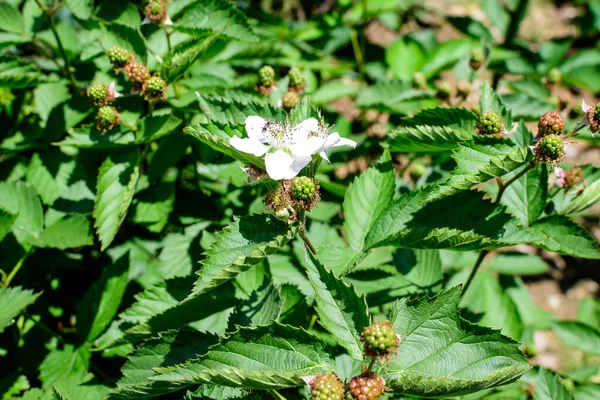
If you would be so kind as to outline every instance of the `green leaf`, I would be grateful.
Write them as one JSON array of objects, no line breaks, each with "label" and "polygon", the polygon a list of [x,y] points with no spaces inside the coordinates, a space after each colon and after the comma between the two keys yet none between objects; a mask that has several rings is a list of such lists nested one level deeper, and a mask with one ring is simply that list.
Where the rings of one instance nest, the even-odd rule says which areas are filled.
[{"label": "green leaf", "polygon": [[329,371],[333,369],[333,361],[325,350],[325,344],[314,336],[299,328],[274,323],[266,327],[250,328],[242,328],[221,341],[210,349],[206,355],[177,366],[154,369],[158,374],[150,378],[150,382],[158,382],[169,392],[195,384],[211,383],[232,387],[243,387],[249,389],[275,389],[304,386],[303,377],[313,375],[320,371]]},{"label": "green leaf", "polygon": [[27,180],[40,196],[44,204],[51,205],[59,198],[61,194],[69,185],[69,180],[75,169],[76,161],[68,158],[63,154],[56,150],[50,150],[43,153],[35,153],[32,157],[27,170]]},{"label": "green leaf", "polygon": [[600,179],[597,179],[583,190],[576,198],[566,204],[564,208],[560,210],[560,214],[570,214],[577,213],[581,212],[594,205],[600,202]]},{"label": "green leaf", "polygon": [[531,227],[534,232],[542,235],[542,238],[535,242],[535,244],[547,250],[556,252],[562,254],[585,258],[600,259],[600,251],[598,245],[588,231],[570,219],[565,216],[554,215],[544,218],[540,220]]},{"label": "green leaf", "polygon": [[548,272],[550,268],[548,264],[539,256],[530,254],[508,253],[498,253],[488,262],[486,268],[489,270],[505,275],[539,275]]},{"label": "green leaf", "polygon": [[[9,214],[18,215],[12,224],[12,231],[19,243],[23,245],[31,245],[38,242],[43,228],[43,212],[42,205],[36,193],[28,184],[21,182],[12,184],[4,182],[0,182],[0,209],[5,209]],[[10,219],[10,217],[5,218]]]},{"label": "green leaf", "polygon": [[117,23],[102,24],[103,31],[98,31],[98,39],[105,49],[109,49],[114,46],[123,48],[131,52],[139,58],[140,58],[142,63],[145,63],[147,58],[147,51],[145,39],[139,30],[139,28],[134,28]]},{"label": "green leaf", "polygon": [[390,153],[386,151],[375,166],[370,168],[362,174],[349,186],[343,203],[345,219],[344,228],[349,244],[354,250],[361,252],[365,250],[366,237],[376,221],[391,201],[395,188],[395,172],[392,165]]},{"label": "green leaf", "polygon": [[457,148],[459,143],[464,142],[472,138],[473,133],[462,129],[444,126],[422,125],[404,126],[390,133],[388,143],[392,152],[438,152],[451,150]]},{"label": "green leaf", "polygon": [[63,250],[69,248],[74,248],[84,246],[88,246],[93,244],[93,234],[90,220],[86,216],[78,215],[73,215],[57,221],[45,228],[40,237],[40,247],[44,247],[55,248]]},{"label": "green leaf", "polygon": [[533,224],[541,215],[545,207],[548,194],[548,170],[545,165],[541,165],[536,168],[531,170],[508,186],[504,192],[501,202],[507,206],[509,211],[518,218],[527,226]]},{"label": "green leaf", "polygon": [[426,59],[425,52],[418,42],[411,40],[408,38],[400,38],[390,45],[386,50],[385,59],[393,78],[397,78],[403,81],[407,82],[411,81],[415,72],[420,71],[424,64]]},{"label": "green leaf", "polygon": [[66,4],[74,15],[78,18],[85,20],[90,18],[92,11],[93,5],[91,0],[66,0]]},{"label": "green leaf", "polygon": [[165,58],[162,65],[161,73],[162,77],[170,83],[174,82],[183,76],[187,70],[191,67],[197,58],[206,51],[209,46],[214,42],[215,38],[214,36],[210,36],[203,38],[195,38],[190,41],[180,45],[173,49]]},{"label": "green leaf", "polygon": [[272,322],[279,320],[283,305],[281,293],[281,289],[265,281],[262,286],[254,292],[250,297],[239,309],[234,322],[241,326],[252,326],[267,325]]},{"label": "green leaf", "polygon": [[182,121],[181,119],[171,114],[164,115],[160,115],[148,116],[141,120],[139,128],[135,133],[135,143],[138,144],[147,143],[158,139],[175,131]]},{"label": "green leaf", "polygon": [[264,118],[276,120],[281,120],[285,119],[285,115],[282,109],[276,108],[265,101],[258,100],[252,101],[240,101],[222,96],[213,95],[209,96],[198,94],[199,105],[202,112],[208,121],[214,121],[220,124],[243,124],[248,116],[254,115],[258,115]]},{"label": "green leaf", "polygon": [[87,348],[83,347],[76,348],[71,344],[65,344],[62,349],[54,349],[47,355],[39,366],[39,378],[45,387],[56,383],[62,380],[83,380],[88,371],[91,353]]},{"label": "green leaf", "polygon": [[264,159],[260,158],[248,153],[242,152],[230,146],[229,141],[233,135],[243,137],[242,133],[245,129],[242,125],[236,124],[213,122],[186,127],[184,131],[206,144],[215,150],[234,158],[245,164],[254,164],[260,168],[264,168]]},{"label": "green leaf", "polygon": [[190,6],[185,8],[181,18],[174,23],[173,28],[180,31],[195,35],[211,32],[233,39],[249,42],[258,41],[258,38],[248,23],[243,13],[238,10],[229,1],[213,0],[206,0],[201,2],[195,2]]},{"label": "green leaf", "polygon": [[36,111],[42,120],[47,121],[50,114],[55,107],[71,98],[67,84],[63,81],[50,83],[40,85],[34,89],[34,102]]},{"label": "green leaf", "polygon": [[325,268],[321,262],[309,251],[305,251],[305,258],[307,266],[307,275],[316,293],[316,310],[319,317],[319,322],[334,338],[338,344],[346,349],[351,357],[358,360],[363,360],[363,347],[359,337],[363,329],[371,323],[365,298],[358,295],[353,287],[348,285]]},{"label": "green leaf", "polygon": [[192,292],[185,301],[190,300],[228,281],[261,261],[269,255],[276,252],[291,239],[296,235],[296,228],[291,228],[285,223],[265,214],[236,218],[233,222],[222,231],[216,235],[215,241],[207,252],[201,268],[197,273],[198,277]]},{"label": "green leaf", "polygon": [[133,221],[138,224],[146,227],[150,232],[159,233],[163,230],[173,209],[175,199],[176,181],[178,170],[172,167],[165,175],[163,180],[138,194],[134,202],[135,206],[135,212],[133,216]]},{"label": "green leaf", "polygon": [[512,116],[510,111],[504,105],[499,97],[496,93],[491,87],[487,81],[483,85],[480,90],[480,98],[479,96],[480,110],[482,115],[488,112],[494,112],[499,115],[502,119],[507,130],[511,129],[512,120]]},{"label": "green leaf", "polygon": [[18,9],[14,7],[8,2],[2,1],[0,4],[0,30],[3,30],[16,33],[21,33],[24,31],[23,20],[22,16]]},{"label": "green leaf", "polygon": [[[199,233],[210,225],[210,222],[201,222],[187,227],[186,227],[183,233],[170,233],[166,235],[162,243],[162,249],[159,256],[161,276],[165,279],[188,276],[193,272],[195,260],[191,258],[195,256],[195,249],[199,242]],[[195,238],[198,242],[193,242]]]},{"label": "green leaf", "polygon": [[458,62],[462,58],[467,56],[471,50],[472,46],[472,41],[469,39],[462,39],[448,40],[438,45],[432,53],[427,56],[427,62],[423,67],[422,72],[426,77],[431,78],[439,72],[452,66]]},{"label": "green leaf", "polygon": [[79,306],[78,310],[77,319],[78,324],[77,331],[80,337],[88,342],[92,341],[102,333],[110,323],[116,314],[128,284],[129,262],[128,254],[126,254],[109,266],[104,270],[100,279],[95,282],[87,292]]},{"label": "green leaf", "polygon": [[600,331],[590,326],[580,322],[570,321],[558,321],[552,324],[552,329],[561,340],[567,344],[585,352],[593,354],[600,355]]},{"label": "green leaf", "polygon": [[0,333],[4,331],[5,328],[13,323],[14,318],[20,314],[25,308],[35,302],[40,293],[34,294],[32,290],[24,290],[21,286],[16,287],[0,288]]},{"label": "green leaf", "polygon": [[134,150],[113,154],[106,158],[99,170],[97,185],[97,196],[93,214],[95,221],[94,225],[101,242],[101,251],[105,250],[112,242],[121,224],[125,218],[130,204],[133,198],[135,186],[139,175],[139,150]]},{"label": "green leaf", "polygon": [[535,385],[535,390],[533,394],[533,400],[572,400],[573,396],[562,383],[558,377],[558,376],[543,368],[540,368]]},{"label": "green leaf", "polygon": [[14,222],[17,218],[18,214],[17,212],[12,212],[4,210],[0,204],[0,243],[4,238],[11,230]]},{"label": "green leaf", "polygon": [[517,379],[530,368],[517,343],[493,330],[472,324],[460,318],[458,310],[461,288],[457,287],[430,299],[413,300],[403,299],[394,304],[390,321],[402,339],[398,352],[390,360],[389,364],[380,372],[385,380],[387,386],[397,393],[428,397],[442,396],[446,397],[469,393],[509,383]]},{"label": "green leaf", "polygon": [[18,89],[38,86],[40,84],[47,81],[48,77],[37,69],[35,65],[31,62],[27,62],[17,59],[13,59],[6,57],[8,58],[0,58],[0,87],[4,87],[14,89]]}]

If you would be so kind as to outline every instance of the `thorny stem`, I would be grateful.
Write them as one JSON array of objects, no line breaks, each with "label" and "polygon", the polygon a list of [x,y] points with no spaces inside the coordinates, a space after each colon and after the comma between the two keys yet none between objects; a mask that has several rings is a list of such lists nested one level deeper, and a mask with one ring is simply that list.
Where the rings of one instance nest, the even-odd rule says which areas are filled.
[{"label": "thorny stem", "polygon": [[495,202],[497,204],[499,203],[507,187],[517,180],[531,169],[533,168],[533,163],[531,163],[525,167],[522,171],[515,175],[515,176],[505,183],[500,182],[500,187]]},{"label": "thorny stem", "polygon": [[483,260],[485,257],[489,252],[489,250],[482,250],[479,254],[478,258],[462,290],[461,295],[462,296],[464,296],[467,290],[471,284],[473,280],[476,273],[481,265]]},{"label": "thorny stem", "polygon": [[78,86],[74,76],[71,70],[71,65],[57,31],[56,25],[53,19],[53,15],[56,7],[50,10],[48,10],[40,0],[35,0],[38,5],[44,14],[49,23],[54,36],[56,40],[59,51],[65,63],[64,68],[66,73],[69,78],[74,89],[78,89]]}]

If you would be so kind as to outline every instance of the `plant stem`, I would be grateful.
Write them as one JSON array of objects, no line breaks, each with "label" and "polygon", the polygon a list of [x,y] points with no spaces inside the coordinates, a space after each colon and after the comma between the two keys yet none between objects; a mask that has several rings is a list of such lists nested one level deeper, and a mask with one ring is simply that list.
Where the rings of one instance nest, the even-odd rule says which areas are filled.
[{"label": "plant stem", "polygon": [[482,250],[479,254],[478,258],[465,284],[461,293],[461,296],[464,296],[467,290],[471,284],[473,280],[476,273],[481,265],[483,260],[485,257],[489,252],[488,250]]},{"label": "plant stem", "polygon": [[374,366],[377,360],[377,357],[373,357],[370,362],[367,368],[366,372],[370,372]]},{"label": "plant stem", "polygon": [[281,400],[288,400],[285,397],[275,390],[269,390],[269,393],[275,398]]},{"label": "plant stem", "polygon": [[306,245],[313,254],[316,255],[317,253],[315,248],[308,237],[306,233],[304,221],[303,223],[302,221],[299,233],[300,236],[305,243]]},{"label": "plant stem", "polygon": [[307,329],[309,331],[313,328],[317,320],[317,315],[313,315],[310,320],[309,325]]},{"label": "plant stem", "polygon": [[155,105],[154,102],[150,102],[149,105],[148,112],[149,110],[149,116],[151,117],[153,116],[154,108]]},{"label": "plant stem", "polygon": [[521,171],[508,181],[506,183],[502,183],[500,186],[495,202],[497,204],[499,203],[507,187],[517,180],[531,169],[533,168],[533,163],[530,163]]},{"label": "plant stem", "polygon": [[3,287],[5,287],[5,288],[9,286],[12,280],[18,272],[22,266],[24,262],[32,252],[32,250],[29,250],[16,264],[6,278],[3,283]]},{"label": "plant stem", "polygon": [[52,16],[56,10],[48,10],[40,0],[35,0],[38,5],[44,14],[49,23],[50,26],[57,43],[58,48],[62,58],[63,58],[65,64],[64,67],[66,73],[69,78],[74,89],[78,89],[78,86],[74,76],[71,70],[71,65],[57,31],[55,23]]}]

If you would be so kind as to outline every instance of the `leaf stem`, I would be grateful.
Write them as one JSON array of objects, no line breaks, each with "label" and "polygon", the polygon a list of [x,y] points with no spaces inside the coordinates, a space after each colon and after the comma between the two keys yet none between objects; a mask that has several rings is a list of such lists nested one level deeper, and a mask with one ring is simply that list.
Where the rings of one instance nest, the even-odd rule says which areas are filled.
[{"label": "leaf stem", "polygon": [[306,245],[313,254],[315,255],[317,254],[316,250],[306,233],[306,221],[305,210],[302,210],[299,215],[300,226],[299,233],[300,238],[304,241]]},{"label": "leaf stem", "polygon": [[517,180],[531,169],[532,169],[534,164],[530,163],[521,171],[508,181],[505,183],[500,183],[500,186],[495,202],[497,204],[499,203],[507,187]]},{"label": "leaf stem", "polygon": [[268,392],[275,398],[281,400],[288,400],[285,397],[275,390],[269,390]]},{"label": "leaf stem", "polygon": [[470,286],[473,280],[476,273],[481,265],[483,260],[485,257],[489,252],[489,250],[482,250],[479,254],[479,255],[475,264],[465,284],[461,293],[461,296],[464,296],[467,290]]},{"label": "leaf stem", "polygon": [[53,14],[56,10],[55,9],[56,7],[49,11],[40,0],[35,0],[38,5],[42,11],[49,23],[50,27],[57,42],[57,44],[60,54],[63,59],[65,64],[64,67],[66,73],[69,78],[74,89],[78,89],[78,86],[74,76],[71,70],[71,65],[57,31],[56,25],[53,19]]},{"label": "leaf stem", "polygon": [[10,272],[6,278],[3,283],[3,287],[5,287],[5,288],[9,286],[12,280],[21,268],[24,262],[32,252],[32,250],[29,250],[16,264]]}]

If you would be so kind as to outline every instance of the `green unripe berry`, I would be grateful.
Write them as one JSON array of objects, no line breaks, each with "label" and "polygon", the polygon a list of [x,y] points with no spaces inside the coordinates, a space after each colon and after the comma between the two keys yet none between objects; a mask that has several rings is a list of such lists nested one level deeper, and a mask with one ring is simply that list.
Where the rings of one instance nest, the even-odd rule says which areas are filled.
[{"label": "green unripe berry", "polygon": [[160,77],[155,75],[146,80],[143,85],[142,90],[142,94],[145,100],[151,102],[163,101],[166,97],[167,85],[166,81]]},{"label": "green unripe berry", "polygon": [[94,105],[101,106],[106,104],[107,99],[109,95],[107,86],[101,83],[95,83],[88,88],[88,98]]},{"label": "green unripe berry", "polygon": [[119,114],[114,107],[110,106],[101,106],[96,115],[96,125],[97,129],[103,133],[114,128],[119,122],[120,118]]},{"label": "green unripe berry", "polygon": [[130,53],[126,50],[122,48],[117,47],[113,47],[108,50],[107,54],[111,63],[118,67],[122,67],[129,62],[132,57]]},{"label": "green unripe berry", "polygon": [[449,98],[452,91],[452,87],[450,83],[446,81],[441,81],[436,87],[436,92],[437,96],[441,99],[445,99]]},{"label": "green unripe berry", "polygon": [[501,136],[503,133],[504,127],[502,119],[494,112],[488,112],[482,115],[477,123],[476,128],[477,133],[484,136]]},{"label": "green unripe berry", "polygon": [[547,112],[539,119],[538,126],[538,136],[544,136],[550,134],[560,134],[564,130],[565,126],[564,121],[561,115],[557,112]]},{"label": "green unripe berry", "polygon": [[550,160],[555,161],[561,158],[564,154],[564,144],[562,139],[559,135],[555,134],[549,134],[540,139],[539,145],[539,149],[541,153],[545,158]]},{"label": "green unripe berry", "polygon": [[289,81],[289,86],[295,88],[301,88],[305,85],[304,78],[302,71],[298,68],[295,67],[290,69],[288,73]]},{"label": "green unripe berry", "polygon": [[317,376],[311,386],[310,396],[310,400],[343,400],[344,396],[344,385],[335,374],[321,374],[320,372]]},{"label": "green unripe berry", "polygon": [[315,181],[311,178],[304,176],[296,177],[292,182],[291,193],[292,197],[296,200],[303,201],[310,201],[314,196],[316,192],[316,186]]},{"label": "green unripe berry", "polygon": [[365,327],[361,335],[361,340],[363,341],[364,345],[365,354],[372,357],[388,355],[392,353],[397,349],[399,340],[391,324],[387,322],[377,322]]},{"label": "green unripe berry", "polygon": [[468,81],[459,81],[456,85],[457,93],[460,97],[464,98],[468,97],[471,92],[471,83]]},{"label": "green unripe berry", "polygon": [[477,69],[481,68],[484,62],[485,58],[485,52],[483,48],[479,47],[474,47],[471,51],[471,53],[469,63],[471,67],[472,68],[476,70]]},{"label": "green unripe berry", "polygon": [[427,168],[424,164],[420,163],[414,163],[411,168],[409,172],[410,177],[414,183],[415,182],[418,181],[425,173]]},{"label": "green unripe berry", "polygon": [[266,65],[266,66],[261,67],[258,72],[259,82],[258,82],[260,86],[267,87],[272,87],[275,81],[275,73],[274,69],[270,66]]},{"label": "green unripe berry", "polygon": [[300,98],[297,92],[290,91],[285,93],[282,97],[282,106],[284,110],[289,111],[295,107],[299,103],[300,99]]},{"label": "green unripe berry", "polygon": [[413,74],[412,81],[413,87],[420,89],[427,89],[428,85],[427,84],[427,80],[425,76],[422,72],[417,71]]},{"label": "green unripe berry", "polygon": [[553,68],[548,71],[546,78],[547,83],[552,84],[556,84],[560,82],[562,78],[562,74],[559,68]]}]

